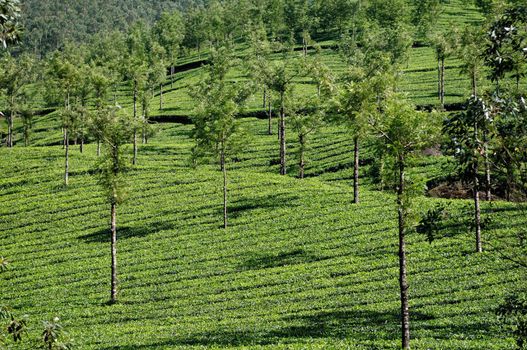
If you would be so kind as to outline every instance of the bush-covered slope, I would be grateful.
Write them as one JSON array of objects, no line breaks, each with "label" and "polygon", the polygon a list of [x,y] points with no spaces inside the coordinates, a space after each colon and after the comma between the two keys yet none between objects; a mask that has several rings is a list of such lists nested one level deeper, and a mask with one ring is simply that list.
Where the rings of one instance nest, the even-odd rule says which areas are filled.
[{"label": "bush-covered slope", "polygon": [[[2,149],[0,194],[5,204],[0,211],[0,242],[2,253],[13,262],[0,279],[0,303],[10,303],[17,312],[29,314],[32,327],[28,336],[39,337],[38,320],[59,316],[79,349],[277,348],[320,349],[364,348],[393,349],[399,344],[396,217],[394,197],[370,187],[363,188],[361,205],[351,205],[352,191],[345,171],[331,173],[326,183],[324,177],[301,180],[277,175],[277,166],[268,165],[277,153],[275,136],[264,136],[265,122],[247,118],[243,123],[253,136],[247,156],[231,166],[229,207],[231,228],[221,229],[221,173],[216,166],[203,166],[189,171],[190,126],[166,125],[153,142],[140,148],[139,166],[129,173],[129,200],[118,209],[120,303],[111,307],[105,304],[109,297],[110,255],[108,228],[109,209],[90,170],[96,161],[94,147],[89,146],[82,155],[72,150],[70,187],[66,190],[61,185],[63,159],[60,147]],[[473,238],[464,226],[452,226],[447,237],[429,244],[422,235],[409,235],[409,278],[411,287],[412,347],[416,349],[513,349],[513,342],[497,324],[494,310],[511,287],[523,284],[519,271],[494,253],[473,254]],[[310,149],[311,174],[347,162],[350,148],[345,132],[327,128],[315,138]],[[526,220],[505,204],[496,204],[503,212],[493,230],[484,232],[489,241],[502,228],[501,224],[524,225]],[[423,210],[437,201],[421,197],[418,207]],[[455,211],[462,210],[463,202],[452,202]]]}]

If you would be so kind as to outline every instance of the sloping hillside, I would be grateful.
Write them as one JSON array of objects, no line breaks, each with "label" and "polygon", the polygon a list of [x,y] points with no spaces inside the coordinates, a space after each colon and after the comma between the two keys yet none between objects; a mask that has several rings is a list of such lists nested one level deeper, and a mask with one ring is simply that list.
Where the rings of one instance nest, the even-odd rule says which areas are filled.
[{"label": "sloping hillside", "polygon": [[[275,136],[262,136],[266,122],[248,118],[244,123],[253,136],[248,157],[233,165],[229,175],[231,228],[221,229],[221,172],[211,165],[188,170],[190,125],[166,125],[151,144],[141,146],[139,164],[129,175],[129,200],[119,208],[119,267],[121,290],[119,305],[106,306],[110,273],[107,222],[109,210],[91,172],[95,159],[95,148],[90,145],[83,154],[73,150],[71,186],[66,190],[61,186],[62,152],[59,147],[2,149],[0,194],[4,203],[0,213],[0,244],[4,255],[12,259],[10,270],[2,274],[0,302],[8,302],[16,309],[28,314],[31,320],[49,319],[57,315],[80,349],[275,348],[362,348],[393,349],[399,343],[396,215],[394,198],[369,186],[362,191],[362,205],[351,205],[352,191],[346,170],[318,178],[300,179],[276,176],[277,166],[268,165],[277,153]],[[520,271],[491,252],[473,255],[473,239],[464,226],[453,223],[447,237],[430,244],[419,234],[409,236],[409,257],[413,343],[414,349],[513,349],[513,342],[496,323],[494,310],[511,287],[522,284]],[[314,141],[308,155],[312,170],[323,168],[329,158],[345,164],[350,148],[343,132],[326,128]],[[504,213],[493,231],[486,232],[487,239],[504,228],[500,224],[524,225],[526,220],[507,204],[496,204]],[[438,201],[424,198],[419,200],[421,211]],[[456,211],[462,210],[466,203],[451,201]],[[31,336],[37,336],[38,326],[33,322]]]}]

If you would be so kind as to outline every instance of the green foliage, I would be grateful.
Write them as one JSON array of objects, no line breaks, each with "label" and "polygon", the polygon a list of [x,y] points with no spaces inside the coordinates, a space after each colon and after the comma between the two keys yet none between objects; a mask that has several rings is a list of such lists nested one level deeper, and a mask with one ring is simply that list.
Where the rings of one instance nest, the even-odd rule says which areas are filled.
[{"label": "green foliage", "polygon": [[[24,45],[30,52],[38,52],[44,56],[48,53],[61,48],[68,42],[87,42],[93,35],[97,36],[101,33],[117,30],[124,32],[128,30],[133,23],[142,20],[150,24],[165,11],[174,10],[177,6],[173,1],[163,0],[154,2],[143,0],[137,0],[126,2],[115,0],[88,0],[81,3],[71,0],[50,0],[45,2],[37,0],[24,1],[23,21],[25,29]],[[189,1],[178,1],[184,6]]]},{"label": "green foliage", "polygon": [[11,309],[5,306],[0,305],[0,345],[10,342],[17,343],[23,341],[23,336],[26,332],[28,321],[28,315],[18,318],[12,313]]},{"label": "green foliage", "polygon": [[484,154],[484,142],[489,139],[493,120],[489,107],[481,98],[473,97],[467,101],[465,110],[454,114],[443,122],[443,132],[447,137],[443,145],[448,154],[453,155],[458,162],[458,173],[462,180],[467,182],[471,182],[476,174],[473,172],[478,170]]},{"label": "green foliage", "polygon": [[126,158],[123,152],[123,146],[129,142],[134,129],[133,122],[125,112],[118,107],[111,107],[100,111],[95,125],[105,147],[105,153],[97,163],[98,179],[99,183],[105,191],[108,202],[114,204],[120,204],[125,200],[127,183],[125,179],[125,175],[127,168],[127,163]]},{"label": "green foliage", "polygon": [[228,72],[235,63],[227,48],[222,48],[212,52],[212,62],[207,71],[208,75],[201,80],[193,89],[192,94],[196,101],[193,136],[196,141],[196,145],[193,156],[198,157],[211,154],[217,157],[221,156],[232,157],[239,151],[244,141],[244,134],[240,128],[239,123],[235,118],[240,110],[240,105],[245,98],[245,90],[241,85],[228,83],[224,80]]},{"label": "green foliage", "polygon": [[19,24],[20,18],[20,4],[18,0],[0,0],[0,41],[2,45],[3,49],[6,49],[8,44],[18,43],[21,32],[21,29]]},{"label": "green foliage", "polygon": [[62,338],[68,337],[64,331],[62,326],[59,322],[60,318],[56,317],[51,321],[43,321],[43,325],[44,329],[42,333],[43,349],[50,350],[68,350],[72,349],[72,344],[68,341],[62,341]]},{"label": "green foliage", "polygon": [[507,8],[492,24],[488,34],[485,55],[485,61],[490,70],[489,78],[498,84],[504,78],[507,73],[512,72],[515,79],[517,79],[518,84],[524,73],[524,68],[527,63],[527,31],[526,27],[527,19],[527,5],[518,3]]},{"label": "green foliage", "polygon": [[8,259],[2,256],[0,256],[0,272],[6,271],[8,268],[9,263],[10,263]]},{"label": "green foliage", "polygon": [[442,5],[443,0],[412,0],[412,24],[417,27],[416,34],[417,38],[422,38],[426,37],[429,32],[434,29],[440,16],[442,9],[441,5]]},{"label": "green foliage", "polygon": [[524,292],[513,295],[509,295],[499,307],[496,312],[504,326],[511,330],[516,340],[517,350],[527,349],[527,294]]},{"label": "green foliage", "polygon": [[166,53],[170,64],[175,65],[179,52],[180,46],[184,38],[184,24],[182,15],[178,11],[170,12],[164,12],[152,28],[154,36],[159,44],[162,46]]},{"label": "green foliage", "polygon": [[421,150],[426,146],[434,142],[430,135],[434,135],[435,121],[430,119],[427,113],[416,111],[414,106],[405,101],[399,96],[393,95],[388,97],[383,113],[378,116],[373,122],[374,131],[382,138],[382,146],[386,153],[397,159],[411,155],[415,152]]}]

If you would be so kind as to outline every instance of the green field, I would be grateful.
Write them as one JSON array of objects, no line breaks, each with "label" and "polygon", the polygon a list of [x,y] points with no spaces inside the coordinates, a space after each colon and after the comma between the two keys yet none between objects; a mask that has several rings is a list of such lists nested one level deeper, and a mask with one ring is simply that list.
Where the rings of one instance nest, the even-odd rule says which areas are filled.
[{"label": "green field", "polygon": [[[139,165],[129,173],[129,199],[118,211],[120,303],[108,307],[110,267],[108,225],[109,209],[91,171],[95,165],[94,146],[88,146],[83,155],[73,150],[71,186],[65,190],[61,184],[63,160],[61,146],[2,149],[0,193],[3,204],[0,214],[0,243],[2,254],[13,260],[9,270],[2,274],[0,303],[9,303],[16,310],[31,316],[31,336],[38,336],[40,320],[58,316],[79,349],[247,348],[320,349],[365,348],[391,349],[399,344],[396,211],[394,197],[369,185],[363,187],[361,204],[353,206],[349,172],[344,166],[351,161],[351,143],[345,132],[326,127],[313,141],[310,148],[308,174],[324,173],[304,180],[276,175],[279,169],[269,161],[277,157],[276,136],[265,136],[266,121],[247,119],[242,122],[254,137],[245,158],[230,166],[230,229],[222,230],[221,172],[211,164],[190,171],[188,164],[192,142],[189,138],[190,125],[164,124],[153,142],[140,148]],[[420,349],[514,349],[514,341],[499,327],[494,311],[508,291],[524,282],[520,271],[491,251],[473,255],[473,239],[464,226],[453,228],[447,237],[429,244],[423,235],[409,235],[409,270],[413,348]],[[511,227],[526,224],[510,204],[500,203],[499,222]],[[421,211],[439,201],[421,197],[417,206]],[[490,231],[485,231],[486,241],[505,228],[498,224]],[[463,201],[453,201],[456,208],[464,206]],[[340,164],[345,170],[329,172]]]},{"label": "green field", "polygon": [[[59,115],[57,111],[34,117],[30,147],[24,147],[21,120],[15,119],[15,148],[0,147],[0,255],[10,260],[9,268],[0,274],[0,305],[9,305],[17,315],[29,315],[27,339],[40,339],[43,321],[57,316],[77,349],[131,350],[142,349],[392,349],[400,348],[400,314],[397,216],[395,194],[380,189],[368,172],[375,156],[368,142],[362,143],[361,204],[353,204],[353,140],[345,126],[326,125],[312,136],[307,152],[306,179],[297,179],[297,137],[288,129],[288,176],[279,176],[279,146],[276,135],[267,135],[267,121],[248,114],[261,111],[261,92],[250,98],[241,123],[249,136],[245,151],[229,165],[229,229],[222,229],[223,179],[218,165],[211,162],[191,167],[192,125],[187,124],[195,104],[187,92],[202,76],[202,67],[176,73],[174,87],[168,81],[163,87],[164,109],[159,109],[159,91],[150,105],[153,120],[164,118],[162,123],[153,122],[156,133],[147,144],[140,145],[138,163],[127,172],[127,199],[118,209],[119,303],[108,306],[110,294],[110,209],[95,175],[97,161],[95,143],[89,142],[81,154],[77,145],[71,145],[69,187],[63,187],[64,155]],[[516,349],[513,337],[499,322],[495,311],[509,293],[525,286],[525,272],[494,250],[502,237],[527,224],[527,219],[517,204],[502,202],[482,203],[484,216],[494,219],[483,229],[484,253],[475,254],[475,240],[466,220],[470,200],[450,200],[427,197],[424,190],[414,200],[414,214],[421,215],[439,203],[450,205],[451,215],[440,232],[441,238],[429,243],[425,236],[412,231],[407,238],[410,297],[411,344],[413,349]],[[437,106],[437,64],[432,47],[413,47],[400,75],[400,90],[417,106]],[[462,103],[470,93],[469,78],[460,74],[461,62],[453,57],[446,60],[446,104]],[[462,26],[483,21],[475,6],[460,0],[446,1],[439,25],[445,29],[452,23]],[[409,171],[412,180],[425,182],[442,175],[453,166],[446,156],[420,156]],[[329,47],[336,41],[326,40],[320,57],[337,75],[347,69],[339,53]],[[315,93],[315,85],[304,77],[295,80],[294,92],[300,96]],[[117,90],[117,102],[130,111],[132,102],[130,87],[124,83]],[[227,76],[232,82],[246,79],[246,71],[239,66]],[[180,59],[180,64],[202,61],[208,57],[207,51]],[[34,109],[44,109],[41,93],[33,100]],[[239,46],[236,54],[243,60],[247,49]],[[0,131],[8,129],[2,119]],[[483,79],[482,88],[490,83]]]}]

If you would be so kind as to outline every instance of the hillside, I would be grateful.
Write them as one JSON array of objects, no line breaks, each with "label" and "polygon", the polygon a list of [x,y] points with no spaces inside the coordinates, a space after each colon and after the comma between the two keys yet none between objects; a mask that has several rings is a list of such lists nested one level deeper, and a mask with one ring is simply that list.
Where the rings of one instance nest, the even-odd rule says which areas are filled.
[{"label": "hillside", "polygon": [[[250,145],[251,156],[234,165],[231,174],[231,229],[221,230],[221,173],[210,165],[189,171],[187,165],[191,143],[188,137],[190,126],[166,125],[152,144],[141,146],[140,165],[129,174],[129,200],[120,208],[119,262],[122,303],[112,307],[105,306],[109,273],[107,222],[108,209],[90,170],[95,161],[92,145],[82,155],[73,150],[71,188],[61,188],[62,152],[58,147],[1,150],[3,159],[1,170],[6,176],[0,185],[2,200],[10,204],[0,212],[2,253],[12,258],[12,268],[1,276],[2,300],[30,315],[31,319],[48,319],[58,315],[80,349],[247,348],[362,348],[393,349],[398,344],[397,247],[394,198],[369,186],[363,192],[361,206],[351,205],[352,191],[346,170],[307,180],[276,176],[276,167],[267,165],[275,155],[274,136],[261,136],[266,123],[251,118],[243,122],[256,137]],[[513,343],[495,321],[494,310],[509,289],[523,284],[520,271],[490,251],[480,255],[472,254],[472,236],[462,227],[453,228],[446,237],[430,245],[422,235],[412,234],[409,238],[412,324],[414,349],[513,349]],[[326,129],[313,142],[309,156],[312,165],[307,173],[349,161],[350,142],[343,133]],[[501,224],[525,225],[525,217],[518,215],[513,206],[497,203],[504,212],[492,235],[505,228]],[[434,205],[438,200],[421,198],[421,209]],[[466,203],[452,201],[460,211]]]},{"label": "hillside", "polygon": [[[5,342],[14,349],[33,349],[42,346],[42,321],[58,318],[73,349],[121,350],[146,349],[398,349],[401,343],[401,317],[398,212],[397,194],[389,186],[396,176],[387,170],[381,184],[379,167],[392,165],[379,158],[379,134],[365,135],[360,144],[360,203],[353,204],[354,133],[347,123],[326,119],[307,136],[305,179],[299,179],[299,137],[292,126],[292,115],[287,114],[287,176],[281,176],[277,136],[279,101],[273,94],[272,135],[268,134],[267,112],[262,106],[263,88],[255,89],[234,119],[243,134],[242,150],[227,163],[229,228],[223,228],[223,175],[217,160],[210,158],[194,163],[196,100],[190,91],[207,76],[207,66],[211,61],[211,49],[206,45],[198,50],[188,47],[177,61],[172,83],[169,77],[149,92],[148,114],[152,134],[147,142],[139,142],[137,165],[132,165],[132,144],[124,145],[125,201],[117,206],[118,302],[110,304],[110,205],[97,173],[102,157],[97,157],[96,132],[87,136],[83,151],[74,136],[69,147],[69,185],[64,185],[64,131],[67,126],[65,109],[44,102],[45,83],[28,84],[30,110],[36,112],[31,121],[29,146],[24,146],[24,125],[21,117],[14,119],[14,147],[0,147],[0,258],[7,258],[6,270],[0,264],[0,307],[8,305],[15,315],[27,315],[27,328],[21,343]],[[434,142],[409,157],[406,174],[412,195],[406,237],[412,350],[468,349],[516,350],[516,338],[495,314],[510,293],[525,289],[525,270],[502,252],[506,239],[519,238],[521,249],[527,220],[525,203],[507,202],[495,192],[493,202],[481,201],[483,253],[476,253],[473,227],[474,203],[467,195],[461,199],[436,198],[429,190],[437,184],[451,185],[456,161],[439,147],[447,136],[427,135]],[[136,20],[154,21],[163,9],[184,8],[196,1],[98,1],[28,1],[24,1],[28,45],[35,45],[43,37],[43,45],[33,46],[45,53],[67,40],[83,42],[92,34],[109,29],[125,30]],[[434,48],[415,39],[405,62],[397,73],[397,98],[408,101],[411,109],[430,110],[438,107],[438,64]],[[446,57],[446,110],[423,114],[427,123],[440,129],[442,121],[460,111],[472,88],[459,58],[453,55]],[[348,70],[337,44],[338,38],[329,31],[313,35],[317,45],[308,47],[307,60],[321,60],[338,78]],[[438,25],[445,33],[452,23],[462,28],[483,23],[483,17],[472,1],[452,0],[443,2]],[[122,80],[109,86],[105,102],[116,106],[117,113],[129,116],[133,108],[133,81]],[[232,59],[237,63],[224,78],[228,86],[248,81],[249,71],[243,64],[250,59],[250,46],[234,39]],[[299,99],[316,96],[316,82],[308,75],[293,77],[288,99]],[[446,208],[432,240],[414,227],[432,208]],[[81,107],[94,110],[99,102],[92,92]],[[479,83],[482,92],[492,84],[482,71]],[[269,54],[271,64],[285,59],[282,51]],[[291,56],[301,56],[301,44],[291,48]],[[7,123],[1,121],[0,136],[6,135]],[[4,350],[4,331],[0,328],[0,349]],[[0,327],[10,319],[0,312]],[[502,177],[492,172],[493,181],[500,182]],[[522,76],[518,84],[527,85],[527,76]],[[503,87],[513,83],[504,78]]]}]

